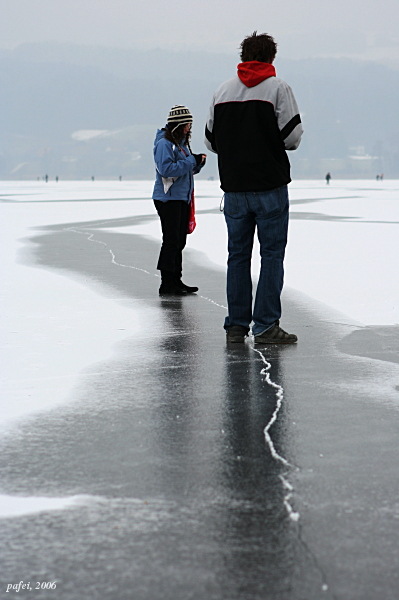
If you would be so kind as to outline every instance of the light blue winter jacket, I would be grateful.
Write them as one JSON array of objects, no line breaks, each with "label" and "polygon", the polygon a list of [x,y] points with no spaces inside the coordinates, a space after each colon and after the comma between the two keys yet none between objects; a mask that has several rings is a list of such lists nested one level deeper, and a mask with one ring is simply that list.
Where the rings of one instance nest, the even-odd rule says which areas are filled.
[{"label": "light blue winter jacket", "polygon": [[180,148],[168,140],[164,138],[165,129],[158,129],[156,135],[154,143],[154,156],[156,171],[156,178],[153,193],[153,199],[165,202],[172,200],[181,200],[189,203],[191,199],[194,186],[193,175],[199,172],[202,167],[197,167],[195,158],[190,152],[187,146],[181,144]]}]

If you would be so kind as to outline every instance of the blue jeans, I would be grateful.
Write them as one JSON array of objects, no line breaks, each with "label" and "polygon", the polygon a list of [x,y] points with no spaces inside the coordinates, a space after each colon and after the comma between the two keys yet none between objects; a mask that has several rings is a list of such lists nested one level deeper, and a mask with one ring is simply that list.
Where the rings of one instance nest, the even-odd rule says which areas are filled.
[{"label": "blue jeans", "polygon": [[[225,320],[225,329],[235,325],[240,325],[248,328],[253,320],[252,334],[258,335],[270,328],[281,318],[281,304],[280,297],[283,286],[284,272],[283,264],[287,240],[289,203],[287,185],[279,188],[263,192],[227,192],[224,197],[224,212],[228,233],[227,297],[228,305],[228,315]],[[253,311],[252,310],[252,294],[251,261],[255,229],[256,228],[260,245],[261,267]]]}]

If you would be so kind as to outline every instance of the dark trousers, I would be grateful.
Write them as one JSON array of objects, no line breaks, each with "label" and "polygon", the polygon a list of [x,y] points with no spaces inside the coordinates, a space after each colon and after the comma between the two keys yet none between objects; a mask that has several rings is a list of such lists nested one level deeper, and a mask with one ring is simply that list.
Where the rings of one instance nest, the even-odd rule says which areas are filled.
[{"label": "dark trousers", "polygon": [[182,275],[182,252],[186,244],[189,206],[187,202],[183,201],[172,200],[164,202],[153,200],[161,222],[162,232],[162,243],[157,268],[160,270],[163,277],[176,277],[180,279]]}]

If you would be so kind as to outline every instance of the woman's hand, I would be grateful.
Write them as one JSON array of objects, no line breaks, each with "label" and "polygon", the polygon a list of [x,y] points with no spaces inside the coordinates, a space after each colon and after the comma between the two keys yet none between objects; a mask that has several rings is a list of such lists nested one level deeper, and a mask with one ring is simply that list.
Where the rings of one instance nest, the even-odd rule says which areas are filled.
[{"label": "woman's hand", "polygon": [[201,167],[205,164],[207,156],[206,154],[196,154],[192,155],[194,156],[196,161],[197,167]]}]

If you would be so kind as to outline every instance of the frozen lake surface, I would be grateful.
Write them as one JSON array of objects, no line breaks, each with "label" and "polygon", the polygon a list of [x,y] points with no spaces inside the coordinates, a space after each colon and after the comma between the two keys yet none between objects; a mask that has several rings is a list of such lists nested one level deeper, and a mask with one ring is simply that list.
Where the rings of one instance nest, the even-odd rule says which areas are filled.
[{"label": "frozen lake surface", "polygon": [[[89,597],[155,599],[249,598],[394,600],[397,587],[399,514],[397,495],[399,376],[399,285],[397,275],[399,208],[399,181],[296,181],[290,185],[291,208],[282,325],[300,336],[297,348],[254,350],[250,339],[242,349],[227,350],[224,342],[226,233],[220,206],[223,194],[215,181],[196,181],[197,226],[185,250],[185,281],[201,286],[199,295],[179,301],[161,301],[157,294],[159,280],[156,265],[161,230],[151,199],[152,181],[106,182],[1,182],[0,202],[2,247],[2,375],[0,516],[11,543],[2,570],[12,582],[45,575],[63,581],[56,598],[70,600],[84,585]],[[259,265],[255,247],[253,271],[255,280]],[[136,596],[127,594],[128,585],[136,586]],[[76,560],[88,567],[79,571]],[[115,574],[106,582],[107,569]]]},{"label": "frozen lake surface", "polygon": [[[73,223],[95,220],[97,229],[147,236],[158,242],[162,232],[151,201],[152,181],[133,182],[2,182],[1,231],[3,248],[2,335],[4,354],[2,364],[8,399],[13,399],[2,412],[1,423],[37,409],[50,407],[65,398],[58,391],[61,380],[66,391],[74,385],[74,378],[84,366],[112,355],[112,343],[126,338],[126,320],[138,335],[152,318],[150,307],[137,304],[133,312],[118,299],[105,298],[82,281],[61,276],[53,271],[32,269],[27,238],[35,234],[35,230],[56,223],[66,223],[64,229],[73,229]],[[326,320],[346,322],[364,327],[385,326],[383,339],[375,342],[378,346],[399,328],[399,280],[397,276],[399,208],[399,182],[395,181],[336,181],[328,186],[318,181],[298,181],[290,184],[291,220],[285,266],[285,292],[320,311]],[[223,215],[219,210],[222,194],[217,182],[198,181],[196,186],[197,208],[197,229],[188,239],[188,249],[199,251],[195,261],[216,267],[224,272],[227,258],[227,239]],[[258,251],[255,244],[253,266],[254,280],[259,268]],[[155,261],[148,277],[158,275]],[[141,268],[134,261],[125,268]]]}]

